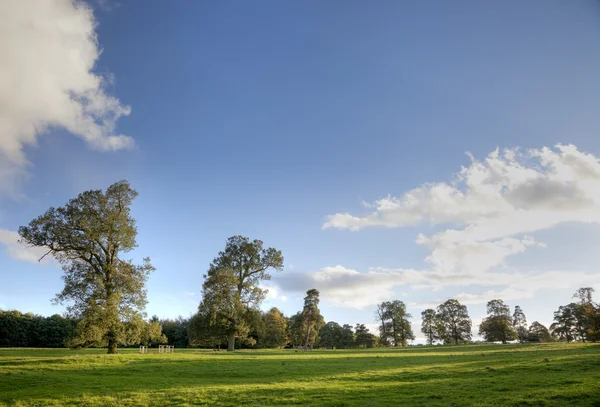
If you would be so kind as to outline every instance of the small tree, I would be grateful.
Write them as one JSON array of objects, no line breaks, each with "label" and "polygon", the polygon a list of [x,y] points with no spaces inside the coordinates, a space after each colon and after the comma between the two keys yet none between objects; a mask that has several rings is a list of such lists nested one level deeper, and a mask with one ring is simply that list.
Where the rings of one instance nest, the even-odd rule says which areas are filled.
[{"label": "small tree", "polygon": [[80,346],[97,345],[108,346],[108,353],[117,353],[117,345],[131,343],[127,324],[143,317],[146,303],[146,283],[149,273],[154,270],[147,257],[140,266],[129,260],[122,259],[122,255],[136,248],[137,227],[130,213],[130,207],[137,194],[126,181],[120,181],[110,186],[106,191],[92,190],[81,193],[62,207],[48,209],[45,213],[19,229],[22,243],[31,246],[47,248],[47,255],[51,255],[63,266],[65,287],[56,297],[56,303],[66,304],[69,315],[80,320],[73,344]]},{"label": "small tree", "polygon": [[486,341],[490,342],[501,341],[504,345],[510,340],[517,339],[517,334],[514,328],[509,306],[499,299],[488,301],[487,307],[488,317],[484,318],[479,328],[479,333]]},{"label": "small tree", "polygon": [[440,339],[437,330],[437,318],[435,310],[431,309],[427,309],[421,313],[422,317],[421,332],[425,335],[427,343],[430,345],[434,343],[434,341]]},{"label": "small tree", "polygon": [[203,286],[203,300],[200,306],[209,312],[211,324],[226,331],[228,339],[228,351],[234,351],[236,338],[246,339],[251,328],[250,320],[254,315],[251,309],[257,309],[265,297],[267,292],[259,286],[261,281],[269,280],[271,276],[267,273],[267,269],[283,270],[283,257],[280,251],[273,248],[264,249],[262,240],[249,241],[247,237],[235,236],[228,239],[225,249],[212,262],[207,273]]},{"label": "small tree", "polygon": [[451,344],[457,344],[469,342],[472,336],[471,327],[472,323],[467,311],[467,307],[461,304],[455,299],[450,299],[437,307],[437,329],[440,336],[444,343]]},{"label": "small tree", "polygon": [[513,327],[515,330],[520,343],[522,343],[527,340],[529,333],[527,329],[527,320],[525,315],[520,306],[516,305],[514,310],[513,317]]}]

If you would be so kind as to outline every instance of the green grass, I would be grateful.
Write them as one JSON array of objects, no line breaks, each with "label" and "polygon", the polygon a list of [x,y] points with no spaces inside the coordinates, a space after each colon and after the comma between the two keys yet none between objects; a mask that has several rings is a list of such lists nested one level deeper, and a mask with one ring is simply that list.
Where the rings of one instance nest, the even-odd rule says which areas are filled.
[{"label": "green grass", "polygon": [[204,405],[227,406],[424,406],[600,406],[600,344],[543,344],[539,345],[480,345],[437,347],[413,347],[405,349],[337,350],[303,352],[287,351],[241,351],[234,353],[177,349],[175,354],[138,354],[135,349],[125,349],[118,355],[105,355],[103,350],[0,349],[0,406],[200,406]]}]

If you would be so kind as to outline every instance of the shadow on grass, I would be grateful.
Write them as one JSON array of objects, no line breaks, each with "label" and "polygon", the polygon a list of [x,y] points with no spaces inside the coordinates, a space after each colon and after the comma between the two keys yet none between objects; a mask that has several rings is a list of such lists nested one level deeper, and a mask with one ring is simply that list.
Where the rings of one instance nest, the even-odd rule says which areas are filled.
[{"label": "shadow on grass", "polygon": [[[261,405],[261,400],[268,398],[272,405],[298,404],[341,405],[368,405],[368,398],[380,405],[399,401],[395,396],[414,401],[416,405],[450,405],[448,399],[469,404],[474,400],[485,401],[488,396],[500,397],[505,393],[526,403],[537,399],[550,403],[553,397],[565,404],[571,389],[579,389],[574,393],[586,399],[589,390],[579,390],[582,386],[600,394],[600,347],[596,346],[549,349],[542,347],[488,348],[492,353],[482,352],[484,345],[475,351],[466,347],[450,347],[440,355],[435,347],[426,348],[431,354],[423,354],[421,350],[415,354],[397,350],[373,352],[310,352],[302,353],[242,352],[238,354],[212,355],[177,354],[171,355],[141,355],[64,357],[31,363],[27,360],[10,360],[0,364],[0,401],[9,403],[17,401],[45,405],[38,400],[50,400],[60,404],[79,403],[82,398],[109,397],[100,404],[112,405],[111,397],[124,404],[148,394],[162,395],[163,402],[155,404],[149,398],[148,405],[183,405],[185,398],[195,400],[194,405],[212,401],[231,405],[244,404]],[[170,397],[182,402],[169,401]],[[553,355],[545,362],[548,353]]]}]

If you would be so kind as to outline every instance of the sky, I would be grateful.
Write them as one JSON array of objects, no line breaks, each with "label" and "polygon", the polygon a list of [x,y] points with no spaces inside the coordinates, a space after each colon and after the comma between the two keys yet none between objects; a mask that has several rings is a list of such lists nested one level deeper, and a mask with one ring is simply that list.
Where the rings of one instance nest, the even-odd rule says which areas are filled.
[{"label": "sky", "polygon": [[600,299],[600,114],[600,3],[593,1],[390,1],[216,2],[9,0],[0,2],[0,308],[49,315],[65,311],[50,301],[62,289],[61,267],[50,258],[38,263],[41,251],[20,246],[16,230],[52,206],[60,206],[87,189],[103,189],[124,178],[140,193],[131,208],[138,225],[138,248],[128,256],[137,261],[148,255],[157,269],[148,279],[148,315],[190,317],[199,305],[204,272],[230,236],[243,235],[283,251],[285,269],[273,274],[264,310],[277,305],[287,316],[301,310],[305,291],[316,287],[321,293],[321,311],[327,321],[375,326],[374,306],[381,301],[398,299],[407,303],[419,341],[420,312],[453,297],[468,306],[475,335],[489,299],[501,298],[512,308],[520,304],[528,319],[548,325],[557,306],[567,304],[578,287],[594,287]]}]

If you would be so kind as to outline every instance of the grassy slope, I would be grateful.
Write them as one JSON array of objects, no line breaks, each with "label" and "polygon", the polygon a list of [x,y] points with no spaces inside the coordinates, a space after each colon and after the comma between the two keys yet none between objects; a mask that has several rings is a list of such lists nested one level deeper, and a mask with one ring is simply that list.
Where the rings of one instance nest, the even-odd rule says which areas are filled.
[{"label": "grassy slope", "polygon": [[31,406],[61,405],[92,406],[130,405],[157,406],[190,406],[194,405],[247,406],[315,405],[324,406],[518,406],[600,406],[600,345],[564,344],[539,345],[497,345],[434,347],[415,347],[397,350],[347,350],[302,352],[286,351],[244,351],[233,354],[177,349],[175,354],[161,355],[155,353],[140,355],[133,350],[123,350],[120,355],[104,355],[102,350],[0,349],[0,405]]}]

